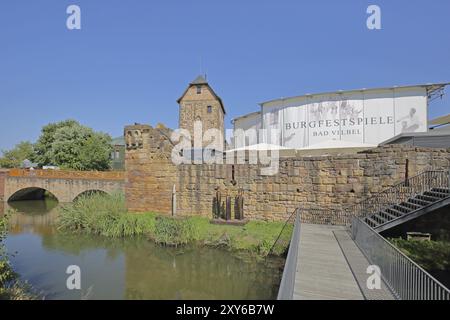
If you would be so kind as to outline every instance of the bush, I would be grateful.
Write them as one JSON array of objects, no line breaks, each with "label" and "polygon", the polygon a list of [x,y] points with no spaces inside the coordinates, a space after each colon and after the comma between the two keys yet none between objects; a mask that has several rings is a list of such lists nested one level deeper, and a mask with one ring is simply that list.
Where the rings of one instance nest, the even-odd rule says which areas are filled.
[{"label": "bush", "polygon": [[435,270],[450,271],[450,243],[442,241],[429,241],[409,240],[399,239],[389,239],[389,241],[401,250],[407,256],[427,270]]}]

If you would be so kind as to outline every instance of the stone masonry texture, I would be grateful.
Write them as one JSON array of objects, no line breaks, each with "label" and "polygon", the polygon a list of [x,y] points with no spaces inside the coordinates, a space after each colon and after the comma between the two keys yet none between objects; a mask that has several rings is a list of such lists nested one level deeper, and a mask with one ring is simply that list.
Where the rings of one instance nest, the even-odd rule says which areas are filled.
[{"label": "stone masonry texture", "polygon": [[127,174],[125,190],[129,210],[138,212],[149,211],[170,214],[171,210],[172,189],[175,184],[177,195],[177,215],[199,215],[212,218],[213,198],[219,191],[223,201],[227,195],[235,197],[241,188],[244,196],[244,213],[247,218],[259,220],[274,221],[286,220],[297,207],[341,208],[360,201],[385,189],[405,179],[406,176],[411,177],[427,169],[450,169],[450,149],[439,149],[423,148],[395,145],[381,147],[357,153],[310,157],[306,156],[285,158],[280,159],[279,172],[272,176],[260,176],[261,165],[245,164],[197,164],[174,165],[170,159],[173,145],[170,139],[171,130],[161,126],[154,127],[138,125],[125,127],[125,131],[141,130],[142,144],[139,148],[127,147],[125,164]]},{"label": "stone masonry texture", "polygon": [[[224,112],[220,100],[214,95],[212,89],[206,84],[201,85],[201,93],[197,95],[197,86],[193,85],[190,86],[179,102],[179,128],[188,130],[190,132],[192,141],[193,141],[194,123],[196,121],[202,121],[202,130],[204,134],[209,129],[216,129],[220,130],[221,134],[224,135]],[[211,143],[205,139],[202,145],[204,147]]]}]

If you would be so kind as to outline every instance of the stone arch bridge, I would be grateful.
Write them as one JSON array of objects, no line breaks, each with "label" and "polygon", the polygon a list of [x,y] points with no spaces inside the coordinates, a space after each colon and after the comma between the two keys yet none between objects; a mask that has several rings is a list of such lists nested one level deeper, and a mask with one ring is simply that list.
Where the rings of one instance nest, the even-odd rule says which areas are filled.
[{"label": "stone arch bridge", "polygon": [[92,192],[99,192],[111,193],[117,191],[123,191],[125,182],[125,172],[72,171],[48,170],[32,170],[12,169],[4,174],[3,197],[4,201],[24,200],[37,199],[42,197],[46,190],[53,195],[62,203],[67,203],[71,202],[83,193]]}]

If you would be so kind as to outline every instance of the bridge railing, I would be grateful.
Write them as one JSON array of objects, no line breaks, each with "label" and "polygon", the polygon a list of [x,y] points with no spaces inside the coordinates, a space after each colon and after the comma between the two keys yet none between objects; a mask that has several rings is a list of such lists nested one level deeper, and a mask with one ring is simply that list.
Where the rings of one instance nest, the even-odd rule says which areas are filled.
[{"label": "bridge railing", "polygon": [[8,177],[20,177],[33,178],[31,177],[46,179],[72,179],[95,180],[125,180],[125,172],[117,171],[79,171],[57,170],[36,170],[14,169],[10,169],[8,173]]},{"label": "bridge railing", "polygon": [[393,293],[400,299],[409,300],[450,300],[450,291],[443,285],[426,271],[405,255],[391,243],[375,231],[360,218],[353,218],[351,229],[353,239],[372,265],[377,265],[380,269],[380,274],[384,281],[390,288]]}]

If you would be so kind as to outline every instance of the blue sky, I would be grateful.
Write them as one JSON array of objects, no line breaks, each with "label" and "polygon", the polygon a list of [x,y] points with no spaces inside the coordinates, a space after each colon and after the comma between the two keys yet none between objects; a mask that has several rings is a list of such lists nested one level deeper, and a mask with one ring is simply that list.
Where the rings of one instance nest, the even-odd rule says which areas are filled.
[{"label": "blue sky", "polygon": [[[177,127],[178,107],[176,101],[189,83],[202,71],[207,73],[210,83],[223,100],[227,110],[227,126],[233,117],[258,110],[257,103],[271,99],[314,92],[450,81],[450,0],[416,1],[407,0],[385,1],[344,0],[340,1],[232,0],[167,0],[163,1],[123,0],[42,0],[38,1],[2,0],[0,4],[0,149],[10,148],[21,140],[34,140],[39,136],[40,128],[47,123],[72,118],[97,130],[108,132],[113,136],[121,135],[126,124],[141,123],[156,124],[160,121],[173,128]],[[71,3],[81,6],[82,29],[69,31],[66,27],[66,9]],[[368,30],[366,26],[368,4],[377,4],[381,7],[382,30]],[[450,113],[450,86],[444,99],[431,103],[429,117]]]}]

